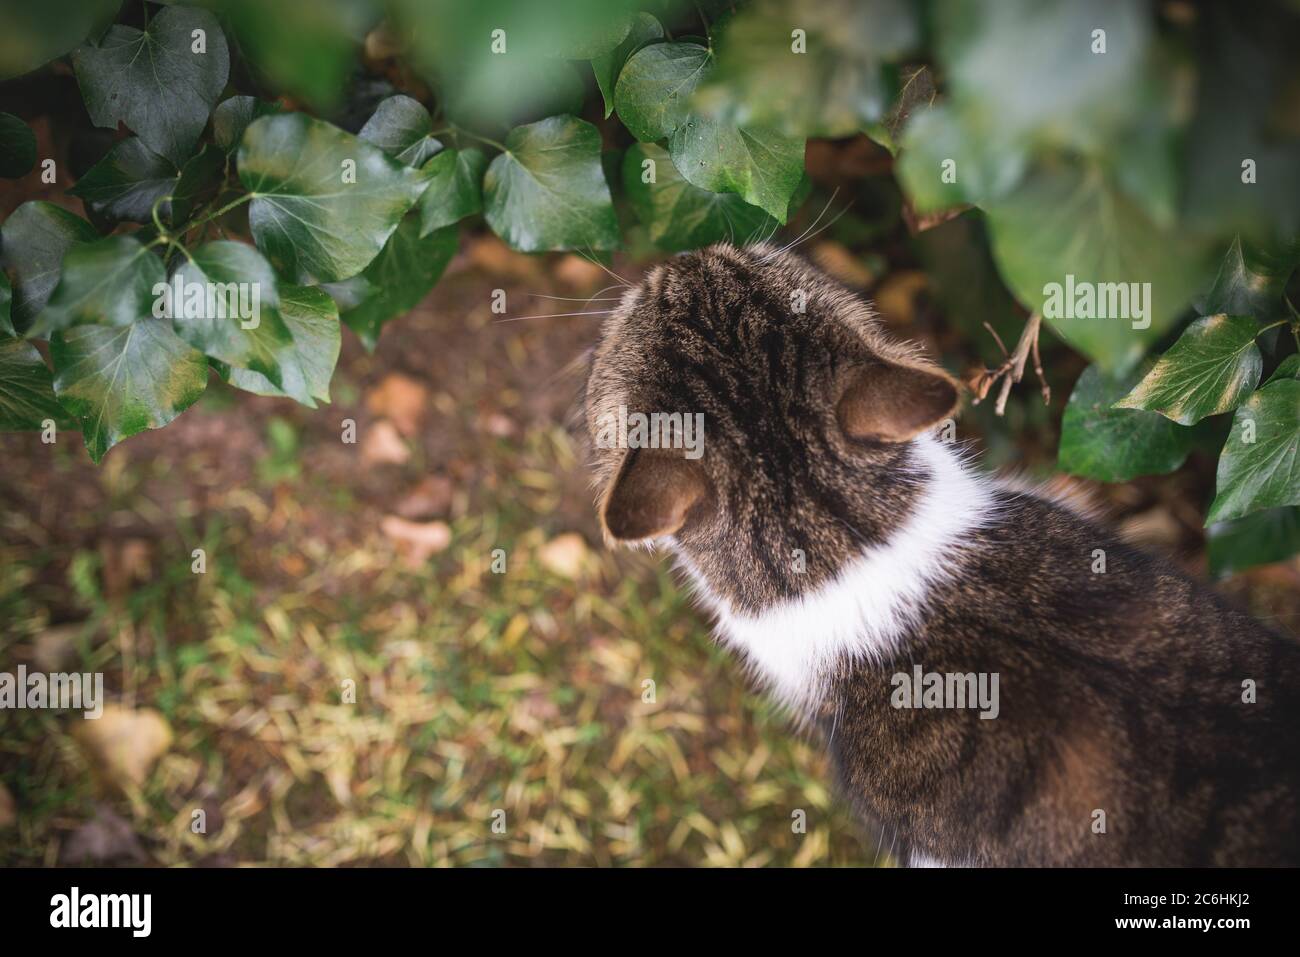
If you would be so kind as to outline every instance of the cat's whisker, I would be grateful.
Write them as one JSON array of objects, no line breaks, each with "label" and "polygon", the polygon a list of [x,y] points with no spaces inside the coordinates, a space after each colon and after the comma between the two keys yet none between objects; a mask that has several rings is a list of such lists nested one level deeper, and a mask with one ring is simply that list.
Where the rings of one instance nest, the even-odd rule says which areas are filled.
[{"label": "cat's whisker", "polygon": [[542,319],[568,317],[585,316],[597,317],[610,315],[617,310],[609,309],[611,310],[603,310],[581,311],[552,314],[533,315],[518,317],[513,317],[497,320],[498,323],[516,322],[531,319]]},{"label": "cat's whisker", "polygon": [[603,301],[618,302],[622,301],[622,297],[607,297],[593,296],[588,298],[555,296],[542,294],[529,294],[533,298],[540,298],[552,300],[580,302],[592,302]]},{"label": "cat's whisker", "polygon": [[808,237],[810,232],[815,229],[830,208],[838,194],[839,190],[837,186],[818,215],[801,234],[785,246],[780,248],[778,252],[770,255],[785,254],[804,241]]},{"label": "cat's whisker", "polygon": [[632,283],[611,270],[597,259],[594,254],[594,250],[589,254],[579,248],[578,254],[591,263],[606,272],[610,277],[615,279],[624,287],[631,287]]}]

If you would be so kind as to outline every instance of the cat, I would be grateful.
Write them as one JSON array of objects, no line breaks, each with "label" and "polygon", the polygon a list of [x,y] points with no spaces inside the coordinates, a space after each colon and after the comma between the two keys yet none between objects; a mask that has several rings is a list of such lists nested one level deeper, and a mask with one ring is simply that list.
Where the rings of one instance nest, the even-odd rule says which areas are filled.
[{"label": "cat", "polygon": [[[1300,865],[1300,643],[1264,627],[1161,559],[1124,543],[1103,525],[1045,496],[982,475],[954,443],[940,440],[961,402],[958,383],[914,347],[889,339],[866,303],[793,254],[770,246],[718,245],[659,264],[623,295],[592,349],[581,409],[589,437],[600,518],[607,541],[670,550],[716,621],[716,632],[799,721],[820,729],[846,796],[870,829],[913,866]],[[620,411],[703,414],[703,455],[609,438]]]}]

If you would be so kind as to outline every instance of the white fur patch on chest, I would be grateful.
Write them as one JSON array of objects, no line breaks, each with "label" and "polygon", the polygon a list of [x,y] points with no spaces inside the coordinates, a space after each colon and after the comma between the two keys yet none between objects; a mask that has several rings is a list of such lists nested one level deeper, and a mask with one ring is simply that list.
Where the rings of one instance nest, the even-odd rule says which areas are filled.
[{"label": "white fur patch on chest", "polygon": [[915,439],[916,453],[932,475],[909,518],[888,543],[867,549],[849,563],[837,577],[808,594],[753,615],[734,612],[725,599],[713,592],[687,559],[678,556],[699,587],[701,596],[716,616],[719,639],[742,652],[769,687],[793,712],[806,714],[823,699],[831,672],[844,661],[882,661],[897,651],[905,632],[921,618],[931,586],[954,573],[969,532],[989,522],[995,509],[992,485],[964,467],[955,450],[930,436]]}]

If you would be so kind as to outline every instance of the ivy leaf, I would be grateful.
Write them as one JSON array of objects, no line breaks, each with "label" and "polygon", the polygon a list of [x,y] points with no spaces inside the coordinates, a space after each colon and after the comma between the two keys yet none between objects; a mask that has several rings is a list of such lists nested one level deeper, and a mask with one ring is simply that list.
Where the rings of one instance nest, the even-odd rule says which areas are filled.
[{"label": "ivy leaf", "polygon": [[115,326],[129,325],[152,313],[155,300],[154,286],[167,278],[161,260],[131,236],[115,236],[75,246],[64,255],[59,283],[28,334],[37,338],[76,325],[91,323]]},{"label": "ivy leaf", "polygon": [[348,282],[346,290],[338,290],[344,303],[341,318],[356,333],[368,350],[373,350],[384,323],[413,309],[435,285],[457,248],[457,230],[447,227],[421,238],[419,217],[413,214],[403,221],[382,251],[360,276]]},{"label": "ivy leaf", "polygon": [[[115,128],[120,121],[140,136],[144,143],[179,166],[189,157],[227,80],[229,71],[229,57],[226,41],[216,18],[208,11],[179,6],[162,9],[143,30],[118,24],[111,27],[99,45],[86,45],[74,52],[73,63],[88,111],[96,126]],[[194,52],[200,42],[191,33],[201,30],[206,52]]]},{"label": "ivy leaf", "polygon": [[1117,408],[1143,409],[1157,412],[1183,425],[1191,425],[1208,416],[1232,410],[1258,385],[1262,370],[1262,356],[1254,341],[1261,329],[1252,318],[1241,316],[1216,315],[1200,319],[1190,325],[1171,348],[1158,360],[1149,374],[1126,396],[1116,404]]},{"label": "ivy leaf", "polygon": [[166,425],[198,399],[207,384],[208,366],[203,356],[176,336],[167,319],[144,318],[128,326],[82,325],[56,334],[51,341],[55,392],[64,408],[81,420],[84,439],[92,460],[98,463],[112,446],[134,434]]},{"label": "ivy leaf", "polygon": [[374,144],[405,165],[419,168],[442,149],[442,143],[432,136],[432,120],[426,108],[413,98],[401,94],[383,99],[358,134],[360,138]]},{"label": "ivy leaf", "polygon": [[80,217],[48,202],[31,200],[19,207],[0,227],[0,247],[3,251],[4,263],[14,274],[12,323],[19,333],[24,332],[44,307],[59,280],[62,258],[73,243],[94,241],[100,237],[93,226]]},{"label": "ivy leaf", "polygon": [[122,0],[43,0],[29,3],[7,3],[0,7],[0,81],[28,73],[47,63],[68,53],[90,34],[103,29],[116,18]]},{"label": "ivy leaf", "polygon": [[1127,392],[1139,376],[1133,371],[1117,379],[1094,364],[1084,370],[1076,384],[1063,414],[1058,466],[1069,474],[1106,482],[1125,482],[1142,475],[1163,474],[1174,471],[1182,465],[1194,443],[1195,433],[1153,412],[1114,408],[1113,403]]},{"label": "ivy leaf", "polygon": [[[717,193],[701,189],[687,182],[675,168],[666,149],[654,144],[634,144],[624,155],[622,173],[625,191],[637,216],[647,227],[651,241],[664,250],[677,251],[702,247],[724,239],[739,244],[757,235],[764,235],[776,230],[776,221],[765,211],[747,203],[734,193]],[[655,182],[644,183],[644,161],[652,160]]]},{"label": "ivy leaf", "polygon": [[221,372],[224,379],[237,388],[260,395],[290,397],[310,408],[315,408],[317,401],[329,402],[329,387],[340,349],[341,331],[337,304],[322,288],[282,285],[279,289],[279,314],[292,337],[292,345],[278,354],[281,382],[279,388],[263,375],[252,370],[223,365]]},{"label": "ivy leaf", "polygon": [[686,119],[690,111],[690,98],[712,61],[712,54],[705,46],[689,42],[650,43],[632,55],[619,73],[614,94],[615,105],[622,122],[640,142],[653,142],[670,136]]},{"label": "ivy leaf", "polygon": [[803,176],[805,140],[789,137],[774,130],[751,127],[736,127],[694,113],[670,136],[669,151],[675,166],[685,179],[697,187],[715,192],[734,192],[751,204],[765,210],[783,224],[787,219],[789,203]]},{"label": "ivy leaf", "polygon": [[1296,265],[1294,255],[1268,254],[1253,248],[1248,252],[1237,235],[1233,240],[1208,294],[1198,307],[1202,315],[1221,313],[1252,317],[1257,320],[1268,321],[1285,315],[1282,299],[1285,286]]},{"label": "ivy leaf", "polygon": [[1259,511],[1232,521],[1216,523],[1209,528],[1207,536],[1207,554],[1211,573],[1217,577],[1232,575],[1251,567],[1286,560],[1300,553],[1300,506]]},{"label": "ivy leaf", "polygon": [[923,214],[970,203],[981,203],[1006,196],[1024,177],[1029,154],[1004,143],[995,145],[989,141],[966,136],[951,105],[941,103],[912,118],[904,130],[897,166],[898,175],[915,209]]},{"label": "ivy leaf", "polygon": [[236,367],[262,373],[274,386],[281,386],[280,356],[292,347],[292,336],[279,315],[276,280],[270,265],[253,247],[239,242],[215,241],[195,249],[173,274],[170,283],[170,309],[166,311],[178,336],[201,353]]},{"label": "ivy leaf", "polygon": [[[331,125],[299,113],[258,118],[245,130],[238,154],[239,179],[254,194],[248,217],[255,242],[277,271],[306,285],[340,280],[358,274],[377,255],[427,185],[428,173],[402,166],[378,148]],[[346,181],[354,170],[355,182]]]},{"label": "ivy leaf", "polygon": [[1217,494],[1207,516],[1207,524],[1234,519],[1263,509],[1300,504],[1300,380],[1287,378],[1272,382],[1253,394],[1236,412],[1231,433],[1220,455],[1216,481]]},{"label": "ivy leaf", "polygon": [[494,158],[484,177],[485,216],[492,229],[514,249],[526,252],[580,248],[613,249],[619,242],[617,222],[601,163],[601,136],[593,125],[571,116],[557,116],[513,129],[505,141],[506,151]]},{"label": "ivy leaf", "polygon": [[11,315],[12,297],[12,289],[7,274],[0,270],[0,338],[18,336],[13,324]]},{"label": "ivy leaf", "polygon": [[50,419],[60,425],[72,421],[54,396],[52,376],[40,354],[32,344],[18,339],[0,340],[0,431],[24,431],[41,429],[45,420]]},{"label": "ivy leaf", "polygon": [[435,230],[454,223],[465,217],[482,211],[482,184],[487,160],[480,150],[471,148],[464,150],[447,149],[426,163],[424,169],[432,176],[429,186],[418,202],[420,217],[420,237],[425,237]]},{"label": "ivy leaf", "polygon": [[37,148],[34,134],[27,124],[18,117],[8,113],[0,113],[0,176],[13,179],[24,177],[35,165]]},{"label": "ivy leaf", "polygon": [[625,38],[612,50],[591,59],[593,71],[604,102],[604,116],[607,120],[615,108],[615,86],[620,73],[629,58],[647,44],[664,37],[664,30],[659,21],[649,13],[638,11]]},{"label": "ivy leaf", "polygon": [[233,153],[239,146],[245,129],[255,120],[263,116],[274,115],[283,112],[277,103],[267,101],[251,96],[233,96],[221,102],[215,109],[212,116],[213,132],[215,144],[227,153]]},{"label": "ivy leaf", "polygon": [[1300,379],[1300,354],[1292,354],[1282,361],[1270,377],[1268,381],[1270,383],[1284,378]]},{"label": "ivy leaf", "polygon": [[174,188],[169,214],[170,221],[178,225],[186,223],[200,204],[213,198],[219,190],[225,178],[226,168],[226,154],[216,146],[206,145],[201,152],[190,158],[182,168]]},{"label": "ivy leaf", "polygon": [[[1121,372],[1133,368],[1147,348],[1185,310],[1202,279],[1203,247],[1180,230],[1157,228],[1141,208],[1110,186],[1099,169],[1059,167],[1037,169],[1011,194],[986,206],[999,271],[1020,300],[1033,310],[1040,310],[1051,326],[1081,352],[1109,369]],[[1083,318],[1062,293],[1072,278],[1075,289],[1121,283],[1132,294],[1134,282],[1146,314],[1140,318],[1130,295],[1129,318]]]},{"label": "ivy leaf", "polygon": [[[178,174],[177,168],[167,159],[149,149],[139,137],[130,137],[114,144],[107,154],[67,192],[82,199],[91,213],[113,222],[125,221],[141,223],[150,223],[153,204],[161,198],[170,195],[176,185]],[[170,216],[170,203],[160,205],[161,216]]]}]

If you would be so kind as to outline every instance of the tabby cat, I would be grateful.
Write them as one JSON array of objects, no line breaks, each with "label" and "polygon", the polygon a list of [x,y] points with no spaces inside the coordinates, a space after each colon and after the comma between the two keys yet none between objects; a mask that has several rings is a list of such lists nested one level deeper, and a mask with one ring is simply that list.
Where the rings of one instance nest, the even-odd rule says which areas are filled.
[{"label": "tabby cat", "polygon": [[[1111,530],[1048,497],[983,476],[946,440],[960,396],[956,382],[912,347],[887,339],[868,305],[792,254],[764,245],[741,249],[722,244],[660,264],[624,295],[593,349],[583,405],[605,533],[612,542],[661,546],[673,554],[716,619],[718,636],[798,718],[820,728],[848,798],[884,843],[912,865],[1300,865],[1300,642],[1267,629],[1164,561],[1120,541]],[[692,458],[665,443],[609,441],[607,425],[636,413],[704,414],[703,454]]]}]

